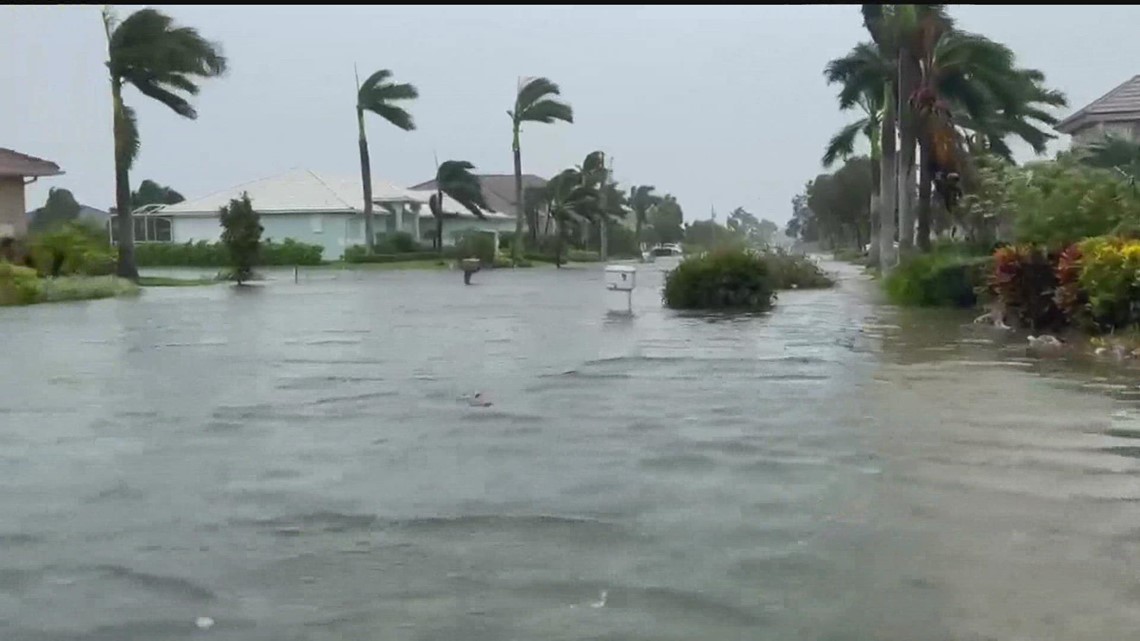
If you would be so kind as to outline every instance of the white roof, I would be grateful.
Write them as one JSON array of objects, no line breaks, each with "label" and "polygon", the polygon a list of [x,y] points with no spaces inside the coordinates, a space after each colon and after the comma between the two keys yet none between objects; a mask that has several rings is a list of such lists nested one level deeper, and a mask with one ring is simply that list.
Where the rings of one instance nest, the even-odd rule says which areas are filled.
[{"label": "white roof", "polygon": [[[363,196],[360,179],[328,176],[305,169],[294,169],[282,174],[242,184],[201,197],[164,207],[161,213],[177,215],[215,214],[232,199],[240,198],[243,192],[248,193],[256,211],[263,214],[305,212],[357,212],[363,209]],[[418,194],[382,180],[373,179],[373,202],[426,202]]]}]

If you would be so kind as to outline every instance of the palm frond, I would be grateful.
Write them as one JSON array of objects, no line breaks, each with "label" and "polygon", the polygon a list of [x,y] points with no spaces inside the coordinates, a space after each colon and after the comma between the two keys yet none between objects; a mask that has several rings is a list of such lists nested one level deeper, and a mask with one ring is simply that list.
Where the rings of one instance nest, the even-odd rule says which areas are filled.
[{"label": "palm frond", "polygon": [[821,162],[825,168],[829,168],[839,159],[847,157],[854,153],[855,139],[868,127],[868,120],[864,118],[849,124],[845,126],[831,138],[826,149]]},{"label": "palm frond", "polygon": [[121,132],[121,139],[115,140],[115,152],[123,166],[129,170],[137,158],[141,145],[136,114],[132,107],[120,104]]},{"label": "palm frond", "polygon": [[560,95],[560,89],[558,85],[546,77],[537,77],[531,79],[518,90],[515,106],[515,113],[522,113],[541,100],[548,99]]},{"label": "palm frond", "polygon": [[467,161],[457,160],[448,160],[441,164],[437,172],[436,179],[439,190],[458,202],[480,219],[485,218],[484,211],[490,210],[484,199],[480,178],[471,171],[475,168],[473,164]]},{"label": "palm frond", "polygon": [[393,72],[387,69],[381,69],[372,73],[360,86],[357,92],[357,109],[374,113],[400,129],[410,131],[415,129],[414,118],[403,107],[392,104],[397,101],[411,100],[418,97],[418,90],[411,84],[389,82]]},{"label": "palm frond", "polygon": [[549,124],[556,121],[573,122],[573,113],[571,105],[551,99],[545,99],[530,105],[527,109],[517,112],[518,122],[538,122]]}]

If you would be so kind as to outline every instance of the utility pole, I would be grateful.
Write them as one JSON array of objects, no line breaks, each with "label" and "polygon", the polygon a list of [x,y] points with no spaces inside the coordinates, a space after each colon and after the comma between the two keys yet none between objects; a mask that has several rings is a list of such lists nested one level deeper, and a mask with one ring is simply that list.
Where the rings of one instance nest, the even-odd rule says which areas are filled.
[{"label": "utility pole", "polygon": [[605,210],[607,193],[607,187],[609,183],[610,172],[612,171],[612,158],[608,157],[603,157],[603,175],[599,200],[599,204],[601,209],[600,224],[600,258],[604,261],[608,260],[608,222]]}]

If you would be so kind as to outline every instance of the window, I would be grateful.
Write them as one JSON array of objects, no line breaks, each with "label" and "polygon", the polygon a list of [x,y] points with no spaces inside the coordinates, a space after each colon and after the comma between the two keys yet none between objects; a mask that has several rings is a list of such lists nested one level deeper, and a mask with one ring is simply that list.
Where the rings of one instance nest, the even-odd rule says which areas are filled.
[{"label": "window", "polygon": [[321,215],[315,214],[310,217],[311,229],[312,233],[323,233],[323,220]]},{"label": "window", "polygon": [[[170,218],[136,215],[132,220],[134,231],[134,239],[135,243],[158,242],[173,242],[172,223]],[[107,222],[111,243],[115,245],[118,241],[118,220],[116,216],[110,216]]]},{"label": "window", "polygon": [[170,242],[173,240],[172,235],[172,221],[167,218],[155,218],[155,234],[152,240],[159,242]]}]

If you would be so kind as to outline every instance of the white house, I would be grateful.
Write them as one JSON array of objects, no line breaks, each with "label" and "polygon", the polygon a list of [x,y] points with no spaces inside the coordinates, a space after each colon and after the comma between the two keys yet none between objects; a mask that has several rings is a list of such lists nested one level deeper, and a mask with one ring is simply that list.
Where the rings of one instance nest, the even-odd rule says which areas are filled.
[{"label": "white house", "polygon": [[[334,177],[302,169],[295,169],[283,174],[243,184],[199,198],[170,205],[150,205],[135,211],[135,242],[216,242],[221,238],[220,209],[244,193],[248,194],[264,228],[263,238],[280,242],[288,238],[298,241],[322,246],[324,260],[333,260],[342,256],[347,247],[365,244],[363,217],[363,194],[359,178]],[[406,232],[423,242],[434,238],[435,221],[427,205],[431,192],[409,190],[384,181],[373,179],[374,229],[377,234]],[[497,232],[513,229],[513,216],[488,211],[486,220],[478,219],[453,199],[444,197],[444,244],[453,244],[457,233],[470,229]],[[116,235],[116,225],[111,220],[112,241]]]},{"label": "white house", "polygon": [[19,238],[25,236],[27,232],[28,222],[26,214],[25,187],[41,177],[56,176],[64,174],[56,163],[17,152],[10,149],[0,148],[0,238]]}]

